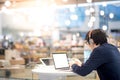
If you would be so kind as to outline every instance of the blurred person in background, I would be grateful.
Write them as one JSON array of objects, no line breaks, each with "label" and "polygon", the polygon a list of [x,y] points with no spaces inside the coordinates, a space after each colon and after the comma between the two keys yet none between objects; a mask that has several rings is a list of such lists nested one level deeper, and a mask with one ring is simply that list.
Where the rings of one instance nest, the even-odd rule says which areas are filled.
[{"label": "blurred person in background", "polygon": [[3,36],[2,45],[3,50],[4,49],[8,49],[9,47],[9,41],[7,37],[8,36]]}]

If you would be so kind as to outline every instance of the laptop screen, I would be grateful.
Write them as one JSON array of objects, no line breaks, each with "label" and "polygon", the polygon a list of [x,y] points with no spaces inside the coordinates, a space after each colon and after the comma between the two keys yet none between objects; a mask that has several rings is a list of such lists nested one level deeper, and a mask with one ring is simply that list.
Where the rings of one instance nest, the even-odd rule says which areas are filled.
[{"label": "laptop screen", "polygon": [[53,56],[54,65],[56,69],[66,69],[64,68],[69,69],[69,64],[68,60],[67,55],[66,53],[54,53],[52,54]]},{"label": "laptop screen", "polygon": [[40,58],[40,62],[41,61],[43,65],[49,66],[54,64],[53,61],[53,59],[51,58]]}]

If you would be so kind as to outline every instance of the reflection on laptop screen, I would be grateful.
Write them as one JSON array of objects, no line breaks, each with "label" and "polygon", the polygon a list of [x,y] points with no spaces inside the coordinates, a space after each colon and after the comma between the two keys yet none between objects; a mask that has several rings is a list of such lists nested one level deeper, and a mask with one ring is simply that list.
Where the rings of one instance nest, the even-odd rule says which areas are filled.
[{"label": "reflection on laptop screen", "polygon": [[53,59],[51,58],[40,58],[40,62],[41,61],[43,65],[49,66],[54,64],[53,61]]},{"label": "reflection on laptop screen", "polygon": [[67,68],[69,69],[69,64],[67,56],[67,54],[63,53],[53,53],[53,58],[54,64],[56,69],[66,69],[64,68],[68,69]]}]

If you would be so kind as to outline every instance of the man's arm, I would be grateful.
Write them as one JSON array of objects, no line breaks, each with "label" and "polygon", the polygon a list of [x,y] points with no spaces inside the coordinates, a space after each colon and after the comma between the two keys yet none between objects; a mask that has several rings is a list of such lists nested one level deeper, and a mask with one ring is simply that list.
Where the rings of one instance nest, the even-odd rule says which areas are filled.
[{"label": "man's arm", "polygon": [[86,63],[80,66],[76,64],[74,64],[71,66],[73,70],[73,72],[74,72],[82,76],[85,76],[94,70],[95,70],[102,64],[106,62],[104,61],[106,61],[104,57],[100,52],[101,51],[95,50],[91,53],[91,54],[89,58],[86,62]]}]

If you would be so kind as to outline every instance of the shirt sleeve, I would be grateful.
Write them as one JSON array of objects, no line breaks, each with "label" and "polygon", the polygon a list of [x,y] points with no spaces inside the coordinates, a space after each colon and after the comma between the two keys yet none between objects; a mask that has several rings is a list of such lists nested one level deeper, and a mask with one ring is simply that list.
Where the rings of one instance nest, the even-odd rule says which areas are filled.
[{"label": "shirt sleeve", "polygon": [[100,50],[93,50],[93,51],[90,56],[88,60],[87,59],[86,63],[84,63],[81,67],[76,64],[73,64],[72,66],[73,72],[74,72],[82,76],[85,76],[94,70],[95,70],[102,64],[106,62],[105,58],[104,58],[103,54],[101,54]]}]

